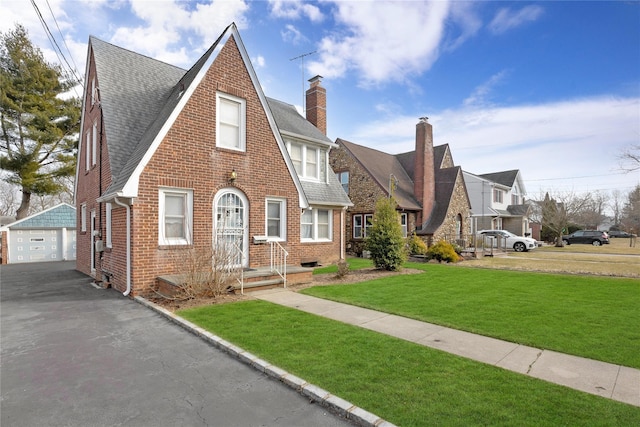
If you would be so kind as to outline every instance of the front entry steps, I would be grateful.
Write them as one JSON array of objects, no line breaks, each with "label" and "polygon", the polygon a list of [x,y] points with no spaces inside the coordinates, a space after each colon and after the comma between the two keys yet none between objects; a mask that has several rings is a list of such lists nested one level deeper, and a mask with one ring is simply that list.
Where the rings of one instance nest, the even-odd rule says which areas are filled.
[{"label": "front entry steps", "polygon": [[[275,272],[271,271],[270,267],[258,267],[260,268],[245,269],[243,272],[243,286],[237,282],[230,284],[230,292],[237,294],[241,293],[241,289],[254,291],[267,289],[284,286],[284,281],[281,276]],[[295,284],[309,283],[313,280],[312,277],[313,269],[304,267],[288,265],[286,269],[287,286]],[[176,291],[176,287],[183,281],[186,275],[180,274],[171,274],[157,277],[158,292],[164,295],[174,295]]]}]

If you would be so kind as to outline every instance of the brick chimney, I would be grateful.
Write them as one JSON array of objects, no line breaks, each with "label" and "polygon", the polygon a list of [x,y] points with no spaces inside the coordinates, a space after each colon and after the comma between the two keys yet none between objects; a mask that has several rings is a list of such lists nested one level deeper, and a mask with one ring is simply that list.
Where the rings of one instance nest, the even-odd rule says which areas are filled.
[{"label": "brick chimney", "polygon": [[428,123],[428,117],[422,117],[416,126],[414,182],[414,195],[422,206],[422,212],[418,214],[417,224],[422,225],[431,215],[435,202],[435,184],[434,161],[433,136],[432,125]]},{"label": "brick chimney", "polygon": [[322,76],[317,75],[309,80],[310,84],[310,88],[306,92],[306,116],[307,120],[317,127],[322,133],[326,135],[327,126],[326,119],[326,90],[321,85]]}]

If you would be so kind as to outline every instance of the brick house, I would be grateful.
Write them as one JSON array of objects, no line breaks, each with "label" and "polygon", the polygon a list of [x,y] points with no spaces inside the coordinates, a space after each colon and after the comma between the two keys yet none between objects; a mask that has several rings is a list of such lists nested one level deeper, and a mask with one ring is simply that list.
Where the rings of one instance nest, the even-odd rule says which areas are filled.
[{"label": "brick house", "polygon": [[463,173],[465,182],[468,189],[472,207],[472,229],[474,233],[480,230],[490,229],[501,229],[509,231],[519,236],[530,235],[539,240],[539,228],[530,221],[533,206],[525,201],[526,191],[520,170],[510,170],[478,175],[465,171]]},{"label": "brick house", "polygon": [[318,95],[324,91],[318,79],[314,79],[306,97],[313,113],[307,121],[291,105],[265,97],[235,24],[231,24],[208,50],[188,71],[118,47],[93,37],[89,39],[75,194],[78,215],[77,269],[129,295],[144,294],[156,285],[159,276],[181,273],[173,255],[187,249],[207,249],[233,246],[237,252],[234,263],[246,270],[270,266],[272,246],[288,251],[287,265],[296,266],[306,263],[331,263],[344,257],[343,233],[345,209],[351,204],[328,165],[329,150],[335,145],[326,137],[326,98]]},{"label": "brick house", "polygon": [[330,152],[330,164],[354,205],[348,209],[345,236],[348,252],[360,255],[375,208],[376,200],[393,195],[397,203],[404,235],[414,232],[429,244],[442,239],[461,244],[470,232],[470,204],[460,166],[455,166],[448,144],[433,147],[433,126],[423,117],[416,126],[416,149],[410,152],[392,155],[341,139],[337,139],[338,148]]}]

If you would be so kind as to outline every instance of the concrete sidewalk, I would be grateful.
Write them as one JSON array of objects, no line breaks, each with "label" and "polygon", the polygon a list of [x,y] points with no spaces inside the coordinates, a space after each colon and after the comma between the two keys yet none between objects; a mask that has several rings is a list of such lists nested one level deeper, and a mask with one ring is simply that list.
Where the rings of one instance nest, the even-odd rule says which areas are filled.
[{"label": "concrete sidewalk", "polygon": [[249,293],[255,298],[296,309],[382,333],[422,345],[447,352],[557,384],[640,407],[640,370],[622,366],[530,347],[385,313],[321,299],[279,288]]}]

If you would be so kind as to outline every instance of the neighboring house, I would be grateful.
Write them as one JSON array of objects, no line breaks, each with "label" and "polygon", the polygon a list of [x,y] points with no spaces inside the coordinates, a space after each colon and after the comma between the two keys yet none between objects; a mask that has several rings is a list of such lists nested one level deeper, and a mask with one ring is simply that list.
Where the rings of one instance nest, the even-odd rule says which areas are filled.
[{"label": "neighboring house", "polygon": [[225,246],[237,250],[236,266],[253,269],[270,265],[272,241],[288,250],[287,263],[293,265],[335,262],[343,257],[344,210],[351,204],[328,165],[328,152],[334,145],[326,136],[326,96],[318,78],[313,80],[307,96],[309,122],[297,113],[294,106],[265,97],[236,27],[232,23],[190,70],[184,70],[110,44],[93,37],[89,39],[75,197],[78,210],[78,246],[77,269],[109,284],[126,295],[145,294],[157,285],[157,277],[181,273],[184,267],[176,264],[176,256],[188,250],[204,251]]},{"label": "neighboring house", "polygon": [[416,149],[410,152],[393,155],[340,139],[336,141],[339,148],[330,152],[331,165],[354,205],[348,209],[348,218],[345,237],[350,252],[360,255],[367,235],[378,199],[392,195],[397,203],[404,235],[414,232],[429,244],[442,239],[464,245],[464,240],[470,231],[469,217],[471,208],[460,166],[455,166],[448,144],[433,147],[433,129],[425,117],[416,126]]},{"label": "neighboring house", "polygon": [[62,203],[58,205],[4,226],[0,227],[1,264],[35,262],[76,260],[76,209],[68,204]]},{"label": "neighboring house", "polygon": [[533,213],[532,206],[525,201],[526,191],[519,169],[478,175],[464,171],[464,178],[472,205],[472,228],[474,232],[485,229],[503,229],[520,236],[533,233],[529,218]]}]

